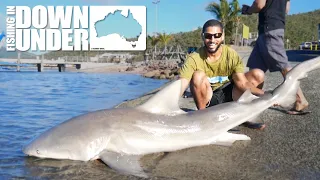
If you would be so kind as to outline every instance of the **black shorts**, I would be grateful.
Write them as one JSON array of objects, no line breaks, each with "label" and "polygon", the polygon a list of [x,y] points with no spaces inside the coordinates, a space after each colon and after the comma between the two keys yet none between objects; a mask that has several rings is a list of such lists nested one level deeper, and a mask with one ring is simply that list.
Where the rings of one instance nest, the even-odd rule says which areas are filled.
[{"label": "black shorts", "polygon": [[211,100],[208,102],[207,107],[208,107],[220,104],[227,102],[229,102],[233,101],[232,95],[233,85],[234,87],[233,83],[229,82],[224,85],[213,91],[213,94]]}]

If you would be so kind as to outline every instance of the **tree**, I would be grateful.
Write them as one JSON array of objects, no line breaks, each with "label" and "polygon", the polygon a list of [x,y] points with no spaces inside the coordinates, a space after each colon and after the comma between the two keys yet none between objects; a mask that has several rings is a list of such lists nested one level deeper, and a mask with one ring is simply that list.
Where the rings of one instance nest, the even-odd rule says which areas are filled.
[{"label": "tree", "polygon": [[152,59],[154,60],[155,55],[156,51],[156,45],[158,44],[159,40],[159,38],[155,36],[151,36],[149,35],[148,34],[147,39],[150,43],[151,44],[151,48],[155,50],[152,50]]},{"label": "tree", "polygon": [[[224,31],[223,32],[225,36],[231,36],[234,25],[235,26],[234,22],[236,21],[236,17],[239,16],[240,10],[238,0],[234,0],[230,3],[229,4],[227,0],[220,0],[220,4],[219,4],[215,2],[209,3],[205,9],[207,11],[213,14],[216,18],[220,20],[224,27]],[[225,39],[224,42],[225,44]]]},{"label": "tree", "polygon": [[240,19],[241,8],[240,8],[238,0],[233,0],[231,3],[232,12],[231,13],[231,19],[232,17],[231,21],[234,25],[236,27],[235,44],[238,45],[238,28],[240,24],[241,18]]},{"label": "tree", "polygon": [[167,50],[167,46],[169,42],[169,41],[173,39],[173,36],[169,34],[163,33],[158,33],[158,37],[159,41],[163,46],[164,44],[164,53],[165,55]]}]

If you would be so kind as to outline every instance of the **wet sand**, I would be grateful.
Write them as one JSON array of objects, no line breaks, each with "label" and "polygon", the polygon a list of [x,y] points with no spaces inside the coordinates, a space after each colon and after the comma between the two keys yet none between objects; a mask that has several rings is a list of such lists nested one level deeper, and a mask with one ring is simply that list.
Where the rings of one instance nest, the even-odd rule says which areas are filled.
[{"label": "wet sand", "polygon": [[[278,109],[269,108],[260,115],[260,122],[266,123],[267,127],[262,131],[253,130],[243,127],[236,127],[237,133],[242,133],[251,137],[251,141],[239,141],[228,147],[214,145],[195,147],[174,152],[161,156],[161,154],[147,156],[143,158],[143,163],[152,175],[152,179],[219,179],[248,179],[252,180],[263,179],[320,179],[320,153],[319,149],[320,125],[320,77],[320,69],[309,73],[309,77],[301,81],[301,87],[305,95],[309,102],[310,107],[307,109],[313,112],[306,115],[290,115],[283,112]],[[268,90],[274,88],[281,83],[283,79],[280,73],[268,73],[266,75],[266,81],[264,89]],[[116,107],[134,107],[144,102],[154,94],[156,90],[146,95],[133,100],[125,102]],[[181,108],[186,109],[196,109],[192,98],[181,98],[179,103]],[[148,168],[150,160],[156,159],[157,156],[160,161]],[[244,51],[241,55],[246,63],[248,53]],[[133,177],[122,177],[125,179],[137,179]],[[292,66],[298,62],[291,62]]]}]

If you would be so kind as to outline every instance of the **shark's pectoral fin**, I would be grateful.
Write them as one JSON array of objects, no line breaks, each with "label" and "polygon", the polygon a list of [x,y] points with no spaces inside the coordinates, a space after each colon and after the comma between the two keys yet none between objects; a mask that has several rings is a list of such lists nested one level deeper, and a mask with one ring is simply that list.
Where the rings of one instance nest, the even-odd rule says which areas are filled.
[{"label": "shark's pectoral fin", "polygon": [[231,146],[235,141],[240,140],[251,140],[251,138],[246,135],[242,134],[236,134],[225,132],[227,133],[224,133],[218,136],[213,140],[211,144],[221,145],[226,146]]},{"label": "shark's pectoral fin", "polygon": [[108,151],[104,151],[104,152],[100,154],[100,159],[106,164],[113,169],[121,173],[129,175],[133,175],[147,178],[148,176],[144,171],[140,164],[140,161],[139,161],[142,156],[136,155],[124,155],[117,153]]},{"label": "shark's pectoral fin", "polygon": [[256,96],[251,93],[250,89],[249,89],[245,91],[238,100],[237,102],[242,103],[249,103],[253,100],[258,98],[260,98]]}]

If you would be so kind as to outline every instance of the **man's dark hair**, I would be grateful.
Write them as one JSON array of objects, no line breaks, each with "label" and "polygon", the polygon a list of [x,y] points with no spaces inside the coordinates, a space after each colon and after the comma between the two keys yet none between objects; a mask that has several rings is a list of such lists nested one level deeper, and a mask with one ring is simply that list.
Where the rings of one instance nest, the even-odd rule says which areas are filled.
[{"label": "man's dark hair", "polygon": [[217,26],[215,27],[220,27],[223,32],[223,25],[220,21],[213,19],[211,19],[207,21],[203,26],[202,32],[203,34],[208,27]]}]

